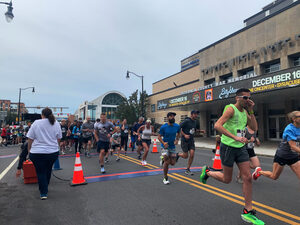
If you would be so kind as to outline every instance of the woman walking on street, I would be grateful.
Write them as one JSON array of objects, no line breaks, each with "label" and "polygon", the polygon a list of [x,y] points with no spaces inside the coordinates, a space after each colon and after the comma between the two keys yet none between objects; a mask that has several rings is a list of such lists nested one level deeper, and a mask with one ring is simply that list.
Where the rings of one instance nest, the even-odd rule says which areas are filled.
[{"label": "woman walking on street", "polygon": [[60,124],[56,120],[50,108],[46,108],[42,110],[42,119],[36,120],[32,125],[27,135],[28,139],[28,146],[29,158],[33,163],[35,167],[38,179],[41,200],[47,199],[48,191],[48,186],[50,182],[52,167],[55,161],[57,160],[59,152],[59,145],[62,134]]},{"label": "woman walking on street", "polygon": [[286,164],[288,165],[297,176],[300,181],[300,162],[299,158],[300,150],[300,111],[294,111],[290,113],[289,112],[288,117],[290,124],[288,124],[283,133],[283,141],[279,144],[278,148],[274,157],[273,168],[272,172],[270,171],[263,171],[260,169],[256,170],[252,175],[255,180],[262,175],[274,180],[278,179]]}]

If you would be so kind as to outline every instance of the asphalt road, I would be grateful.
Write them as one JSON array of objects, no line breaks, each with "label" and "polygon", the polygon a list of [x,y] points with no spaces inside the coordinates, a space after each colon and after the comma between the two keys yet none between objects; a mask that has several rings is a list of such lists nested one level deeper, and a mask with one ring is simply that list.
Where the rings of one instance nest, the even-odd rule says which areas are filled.
[{"label": "asphalt road", "polygon": [[[118,173],[135,174],[140,174],[135,177],[124,178],[120,176],[116,179],[93,182],[81,186],[71,187],[68,182],[52,177],[47,201],[40,201],[38,188],[36,184],[24,184],[22,178],[15,178],[17,162],[0,181],[0,224],[37,224],[41,225],[68,224],[77,225],[96,224],[115,225],[119,224],[144,225],[166,225],[170,224],[183,225],[201,224],[205,225],[216,224],[248,224],[241,220],[240,215],[243,209],[242,186],[233,180],[231,184],[222,184],[210,178],[205,186],[199,180],[200,171],[196,172],[194,176],[188,176],[181,172],[170,174],[171,185],[162,184],[162,174],[154,175],[148,171],[153,170],[159,173],[159,154],[149,153],[148,158],[149,167],[142,167],[136,158],[136,154],[132,153],[122,157],[121,161],[115,162],[115,156],[110,157],[110,162],[106,165],[107,175],[113,175]],[[258,212],[257,216],[267,224],[300,224],[300,182],[290,169],[286,167],[281,176],[276,182],[265,178],[261,178],[253,183],[253,195],[254,205]],[[92,182],[91,176],[101,178],[97,154],[89,158],[81,157],[84,175]],[[19,147],[0,147],[0,174],[9,166],[19,152]],[[69,181],[73,174],[75,157],[60,157],[60,163],[63,170],[53,172],[56,176]],[[213,154],[210,150],[197,149],[193,167],[199,167],[205,164],[212,165]],[[260,157],[263,170],[271,170],[273,159],[266,157]],[[186,167],[187,160],[180,159],[174,168]],[[234,177],[238,171],[235,166]]]}]

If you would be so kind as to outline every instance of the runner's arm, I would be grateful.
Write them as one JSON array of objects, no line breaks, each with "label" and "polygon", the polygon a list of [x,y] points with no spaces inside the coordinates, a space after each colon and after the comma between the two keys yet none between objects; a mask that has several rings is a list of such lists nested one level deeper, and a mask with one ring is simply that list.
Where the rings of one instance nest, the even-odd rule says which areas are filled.
[{"label": "runner's arm", "polygon": [[[255,104],[252,100],[248,100],[247,104],[248,112],[246,110],[247,116],[247,124],[252,130],[256,132],[258,128],[257,122],[254,114],[253,108]],[[249,111],[249,115],[248,113]]]},{"label": "runner's arm", "polygon": [[99,140],[98,134],[96,128],[94,131],[94,136],[96,141],[98,142]]},{"label": "runner's arm", "polygon": [[288,142],[290,146],[291,150],[293,150],[299,153],[300,153],[300,146],[299,148],[294,140],[292,140],[288,141]]},{"label": "runner's arm", "polygon": [[33,140],[33,139],[28,138],[28,154],[29,154],[32,146]]}]

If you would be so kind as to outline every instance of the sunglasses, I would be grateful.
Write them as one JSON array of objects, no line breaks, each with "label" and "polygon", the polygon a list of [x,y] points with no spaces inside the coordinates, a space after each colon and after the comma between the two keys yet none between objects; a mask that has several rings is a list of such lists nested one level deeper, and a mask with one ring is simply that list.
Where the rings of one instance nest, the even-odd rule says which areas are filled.
[{"label": "sunglasses", "polygon": [[245,100],[251,99],[251,97],[249,96],[238,96],[236,97],[243,98]]}]

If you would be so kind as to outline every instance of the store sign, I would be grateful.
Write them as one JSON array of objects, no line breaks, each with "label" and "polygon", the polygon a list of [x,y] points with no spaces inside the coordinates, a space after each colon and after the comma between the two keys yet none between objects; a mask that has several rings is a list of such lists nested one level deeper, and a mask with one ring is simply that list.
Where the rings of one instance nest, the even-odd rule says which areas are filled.
[{"label": "store sign", "polygon": [[242,63],[246,63],[252,61],[253,59],[260,63],[260,60],[268,55],[273,55],[276,53],[278,53],[284,49],[288,48],[292,48],[296,45],[297,41],[299,44],[300,38],[300,34],[298,34],[293,37],[289,37],[278,41],[272,44],[266,46],[259,49],[250,51],[246,53],[231,59],[206,68],[202,70],[203,75],[212,74],[210,73],[221,71],[219,70],[227,69],[227,68],[231,71],[234,66],[238,66]]},{"label": "store sign", "polygon": [[157,104],[158,105],[157,109],[159,110],[173,107],[186,105],[200,103],[206,103],[229,98],[235,96],[236,91],[240,88],[247,88],[253,93],[266,92],[271,90],[275,90],[300,86],[300,67],[284,70],[273,73],[254,77],[236,82],[218,86],[213,88],[209,88],[204,90],[195,89],[198,90],[193,92],[158,101]]},{"label": "store sign", "polygon": [[190,68],[195,66],[199,64],[199,55],[194,55],[196,56],[189,57],[189,58],[182,61],[181,62],[181,71],[183,71]]}]

